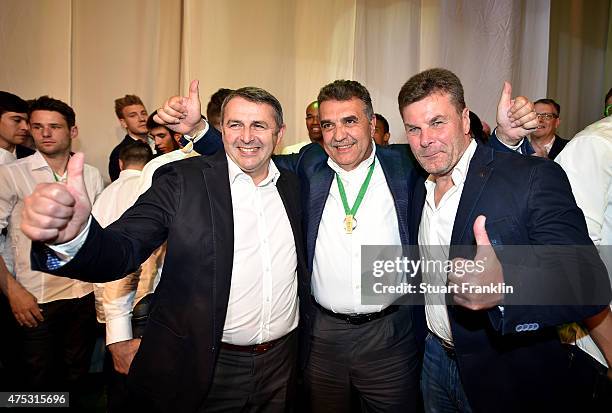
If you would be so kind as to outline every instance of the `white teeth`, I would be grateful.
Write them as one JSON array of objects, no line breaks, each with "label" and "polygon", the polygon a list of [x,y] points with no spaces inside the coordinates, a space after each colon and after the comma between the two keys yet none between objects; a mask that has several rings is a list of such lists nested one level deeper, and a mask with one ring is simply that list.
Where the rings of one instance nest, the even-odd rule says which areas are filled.
[{"label": "white teeth", "polygon": [[257,148],[238,148],[242,151],[249,152],[253,152],[257,150]]}]

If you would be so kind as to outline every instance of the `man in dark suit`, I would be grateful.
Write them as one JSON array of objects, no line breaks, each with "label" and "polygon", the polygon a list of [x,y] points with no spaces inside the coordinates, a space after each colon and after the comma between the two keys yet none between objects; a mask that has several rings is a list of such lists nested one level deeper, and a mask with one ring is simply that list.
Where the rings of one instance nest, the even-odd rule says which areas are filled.
[{"label": "man in dark suit", "polygon": [[[144,336],[129,372],[128,383],[134,393],[134,409],[173,412],[258,410],[280,412],[288,408],[293,392],[292,386],[296,363],[298,313],[306,319],[309,312],[309,283],[306,277],[300,224],[299,181],[291,173],[277,169],[269,157],[285,130],[280,103],[266,91],[255,88],[242,88],[232,93],[225,102],[222,113],[225,150],[209,157],[195,157],[165,165],[156,173],[152,187],[116,222],[103,230],[90,216],[90,206],[84,201],[80,172],[82,157],[77,154],[70,163],[67,185],[40,186],[26,202],[23,229],[32,239],[62,245],[53,247],[61,255],[63,265],[53,272],[58,275],[77,274],[83,279],[99,282],[118,278],[136,268],[167,238],[168,244],[163,271]],[[206,126],[201,119],[197,83],[193,81],[188,97],[172,97],[158,113],[157,122],[167,124],[175,131],[197,137],[204,133]],[[54,268],[58,258],[39,242],[37,250],[33,255],[33,265],[42,268]]]},{"label": "man in dark suit", "polygon": [[[437,301],[433,294],[426,294],[426,319],[429,332],[426,342],[421,383],[426,412],[575,411],[588,405],[588,395],[570,369],[571,362],[558,337],[556,326],[568,322],[584,320],[604,310],[611,297],[609,280],[589,239],[582,211],[575,204],[566,176],[556,164],[538,158],[498,152],[478,144],[469,136],[469,118],[460,81],[453,73],[443,69],[432,69],[413,76],[400,90],[398,101],[408,140],[417,160],[430,175],[426,180],[422,178],[415,188],[411,223],[412,239],[418,239],[422,257],[436,260],[455,259],[455,266],[485,262],[479,271],[440,273],[423,274],[424,281],[433,282],[438,276],[441,286],[449,286],[454,306]],[[581,264],[590,265],[589,270],[579,272],[579,285],[602,292],[596,305],[559,301],[555,307],[552,302],[520,301],[521,305],[512,305],[514,299],[507,290],[497,288],[485,293],[463,287],[507,284],[532,297],[544,297],[547,287],[563,293],[571,291],[572,279],[561,275],[569,257],[554,252],[535,263],[512,252],[513,245],[584,245],[585,260]],[[521,268],[522,261],[532,264]],[[504,253],[514,259],[504,259]]]}]

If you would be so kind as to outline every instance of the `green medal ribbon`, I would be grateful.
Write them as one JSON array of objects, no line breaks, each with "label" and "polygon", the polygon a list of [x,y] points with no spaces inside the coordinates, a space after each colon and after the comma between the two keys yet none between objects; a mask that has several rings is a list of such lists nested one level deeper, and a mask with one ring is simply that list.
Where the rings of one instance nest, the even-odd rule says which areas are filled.
[{"label": "green medal ribbon", "polygon": [[366,178],[362,184],[352,208],[349,208],[347,199],[345,189],[340,176],[336,172],[336,179],[338,188],[345,212],[344,226],[346,234],[352,234],[353,230],[356,226],[355,216],[360,205],[364,197],[368,187],[374,170],[375,161],[374,159],[369,168]]}]

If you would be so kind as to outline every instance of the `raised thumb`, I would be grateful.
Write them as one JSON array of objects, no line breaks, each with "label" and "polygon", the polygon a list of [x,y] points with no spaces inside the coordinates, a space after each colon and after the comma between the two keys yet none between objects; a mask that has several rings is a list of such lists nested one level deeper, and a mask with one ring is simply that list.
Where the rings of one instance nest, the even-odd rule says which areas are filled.
[{"label": "raised thumb", "polygon": [[504,85],[502,91],[500,102],[500,105],[507,107],[511,106],[510,105],[511,98],[512,94],[512,89],[511,85],[508,81],[504,81]]},{"label": "raised thumb", "polygon": [[479,215],[476,219],[473,226],[474,235],[475,235],[476,244],[480,246],[481,245],[485,246],[486,245],[491,245],[485,226],[486,221],[486,217],[483,215]]},{"label": "raised thumb", "polygon": [[189,93],[189,98],[199,100],[199,81],[197,80],[193,80],[190,84]]},{"label": "raised thumb", "polygon": [[80,193],[84,193],[86,191],[85,186],[83,174],[84,164],[84,155],[81,151],[71,156],[68,162],[67,167],[67,180],[66,185]]}]

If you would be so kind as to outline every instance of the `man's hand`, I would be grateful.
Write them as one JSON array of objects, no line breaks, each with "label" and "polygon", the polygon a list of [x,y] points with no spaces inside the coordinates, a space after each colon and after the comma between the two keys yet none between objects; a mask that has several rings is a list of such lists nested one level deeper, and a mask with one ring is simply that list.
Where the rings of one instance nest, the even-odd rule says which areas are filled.
[{"label": "man's hand", "polygon": [[505,144],[514,146],[518,144],[522,138],[526,136],[536,128],[538,123],[533,103],[523,96],[511,99],[512,89],[510,83],[504,81],[504,85],[498,105],[497,116],[497,126],[496,135]]},{"label": "man's hand", "polygon": [[[483,286],[496,286],[504,282],[502,267],[490,243],[485,227],[486,218],[481,215],[475,221],[473,227],[477,245],[477,251],[473,261],[460,258],[453,260],[455,272],[448,274],[448,280],[449,286],[453,285],[457,285],[458,293],[454,295],[454,300],[456,304],[472,310],[479,310],[491,308],[502,303],[504,294],[498,293],[486,294],[477,292],[463,291],[463,286],[470,286],[474,287]],[[463,273],[456,274],[458,269],[462,269]]]},{"label": "man's hand", "polygon": [[89,218],[91,206],[83,178],[84,158],[83,153],[77,153],[69,159],[67,167],[67,184],[57,183],[38,184],[33,193],[24,199],[24,207],[22,215],[21,229],[26,236],[35,241],[60,244],[74,239],[84,228]]},{"label": "man's hand", "polygon": [[199,84],[198,80],[193,80],[190,85],[189,94],[187,97],[177,96],[170,97],[161,108],[157,110],[153,118],[155,122],[165,126],[174,131],[183,134],[188,134],[192,136],[204,127],[201,117],[201,107],[199,95]]},{"label": "man's hand", "polygon": [[127,375],[135,355],[139,348],[141,340],[140,338],[137,338],[115,343],[108,345],[108,349],[111,353],[115,370],[121,374]]},{"label": "man's hand", "polygon": [[39,322],[43,322],[44,318],[42,312],[37,303],[36,298],[15,280],[10,276],[7,288],[7,297],[13,314],[16,320],[19,325],[32,328],[38,326]]}]

